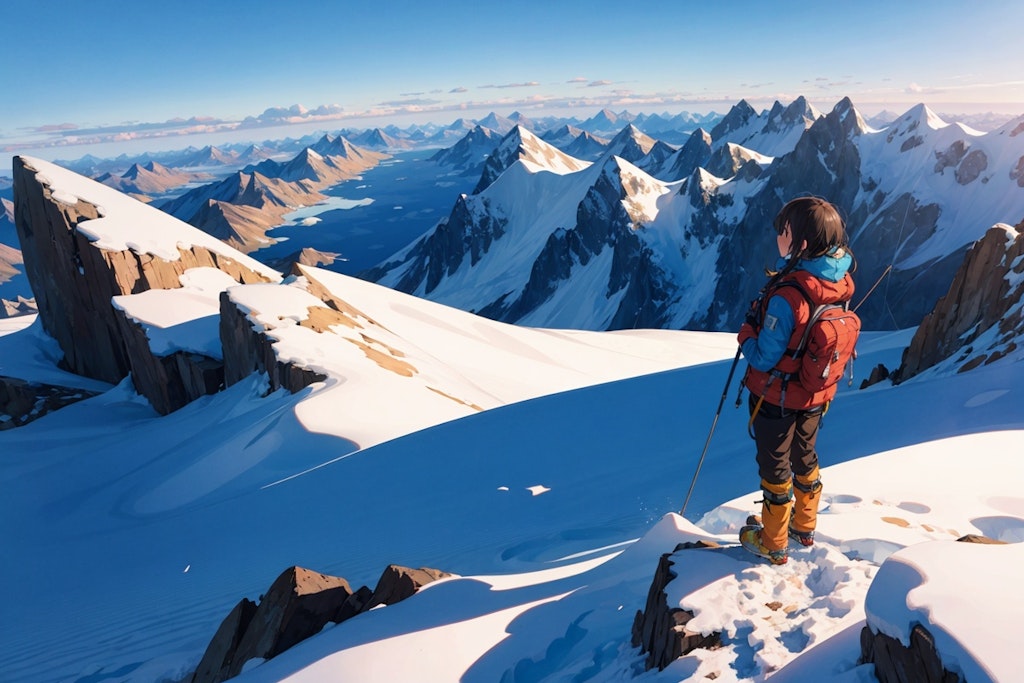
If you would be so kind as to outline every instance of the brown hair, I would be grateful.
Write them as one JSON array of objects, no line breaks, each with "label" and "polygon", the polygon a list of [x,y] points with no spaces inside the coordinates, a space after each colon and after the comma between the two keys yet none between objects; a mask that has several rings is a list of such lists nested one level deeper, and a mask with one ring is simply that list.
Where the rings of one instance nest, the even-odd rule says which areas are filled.
[{"label": "brown hair", "polygon": [[[820,198],[811,196],[792,199],[782,207],[774,221],[774,228],[780,235],[788,222],[792,239],[790,258],[811,258],[821,256],[838,247],[849,251],[845,223],[836,208],[830,203]],[[805,240],[807,244],[806,250],[799,250]]]}]

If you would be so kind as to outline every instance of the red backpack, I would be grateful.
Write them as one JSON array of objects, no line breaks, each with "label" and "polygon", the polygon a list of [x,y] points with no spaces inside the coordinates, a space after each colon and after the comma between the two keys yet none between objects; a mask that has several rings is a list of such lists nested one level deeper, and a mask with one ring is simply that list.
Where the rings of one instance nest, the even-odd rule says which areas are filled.
[{"label": "red backpack", "polygon": [[808,303],[812,314],[796,348],[787,350],[787,354],[800,361],[799,371],[792,373],[804,388],[811,393],[821,392],[838,383],[844,374],[849,363],[852,382],[852,362],[856,357],[855,348],[862,322],[855,312],[849,309],[849,302],[815,306],[810,297],[798,283],[791,281],[782,281],[778,286],[790,286],[796,288]]}]

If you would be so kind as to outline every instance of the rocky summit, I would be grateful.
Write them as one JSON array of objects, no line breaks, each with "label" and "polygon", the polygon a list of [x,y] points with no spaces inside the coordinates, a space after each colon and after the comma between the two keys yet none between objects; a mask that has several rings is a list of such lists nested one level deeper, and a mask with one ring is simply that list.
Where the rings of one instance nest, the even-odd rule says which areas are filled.
[{"label": "rocky summit", "polygon": [[992,362],[1011,354],[1020,355],[1020,346],[1024,337],[1024,238],[1018,230],[1024,226],[1023,222],[1016,229],[1006,224],[994,226],[969,249],[946,293],[919,325],[896,373],[896,381],[904,381],[932,367],[948,363],[961,372]]}]

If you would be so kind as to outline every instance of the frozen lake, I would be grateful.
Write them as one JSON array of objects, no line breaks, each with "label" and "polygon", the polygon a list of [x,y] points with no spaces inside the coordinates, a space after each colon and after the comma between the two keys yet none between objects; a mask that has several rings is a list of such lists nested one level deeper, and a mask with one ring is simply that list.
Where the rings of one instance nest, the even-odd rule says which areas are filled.
[{"label": "frozen lake", "polygon": [[445,169],[428,160],[437,150],[402,151],[355,179],[339,184],[323,192],[330,196],[326,202],[287,214],[289,223],[269,232],[269,236],[283,241],[249,255],[266,262],[287,256],[305,247],[340,254],[340,259],[326,268],[352,276],[376,265],[408,244],[449,214],[459,194],[470,192],[480,178],[445,175]]}]

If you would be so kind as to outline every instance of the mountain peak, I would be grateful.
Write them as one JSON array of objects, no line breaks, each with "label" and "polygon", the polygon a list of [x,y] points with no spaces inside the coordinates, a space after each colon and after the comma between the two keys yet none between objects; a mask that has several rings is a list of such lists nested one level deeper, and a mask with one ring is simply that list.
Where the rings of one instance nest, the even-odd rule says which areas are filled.
[{"label": "mountain peak", "polygon": [[611,141],[605,153],[606,156],[618,156],[635,163],[648,154],[655,145],[656,141],[644,133],[632,123],[628,123]]},{"label": "mountain peak", "polygon": [[897,125],[903,125],[904,122],[911,125],[923,125],[934,130],[940,129],[950,125],[940,117],[924,103],[919,103],[910,109],[898,120]]},{"label": "mountain peak", "polygon": [[842,127],[849,134],[860,135],[868,132],[871,130],[849,97],[844,97],[841,101],[836,104],[830,115],[838,119]]},{"label": "mountain peak", "polygon": [[537,170],[545,170],[559,174],[575,172],[587,167],[588,163],[572,157],[541,139],[522,126],[516,124],[505,136],[487,160],[480,181],[472,194],[477,194],[487,187],[516,161],[523,161]]},{"label": "mountain peak", "polygon": [[746,126],[752,119],[757,117],[757,113],[747,101],[743,99],[733,106],[721,121],[712,129],[711,133],[713,140],[717,141],[729,135],[729,133],[739,130]]}]

